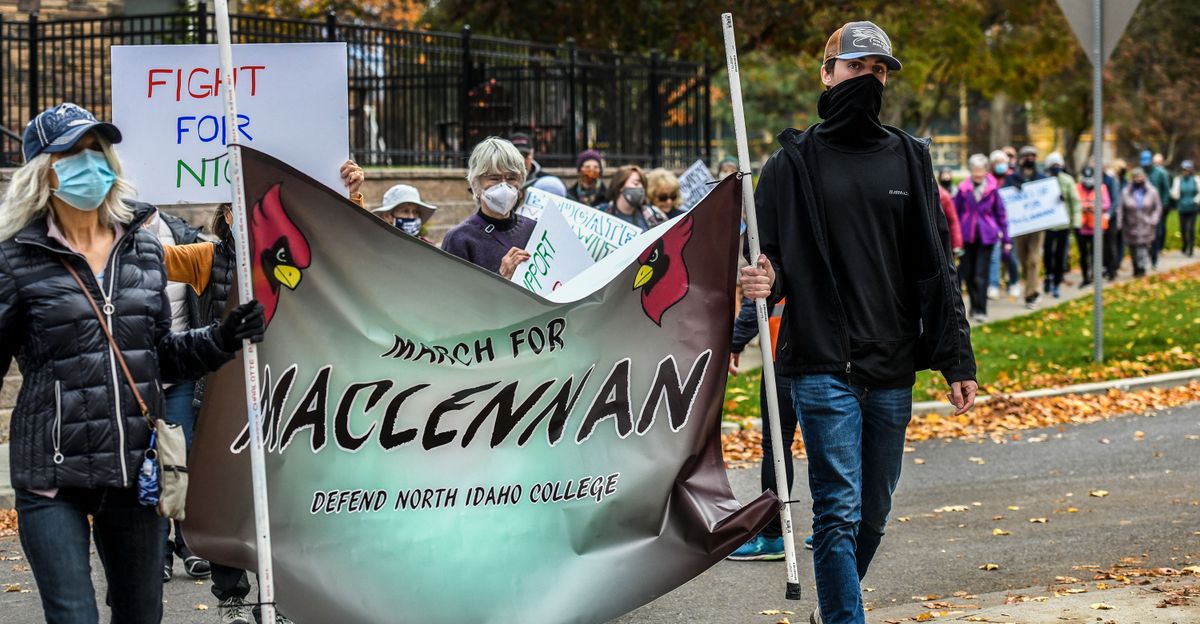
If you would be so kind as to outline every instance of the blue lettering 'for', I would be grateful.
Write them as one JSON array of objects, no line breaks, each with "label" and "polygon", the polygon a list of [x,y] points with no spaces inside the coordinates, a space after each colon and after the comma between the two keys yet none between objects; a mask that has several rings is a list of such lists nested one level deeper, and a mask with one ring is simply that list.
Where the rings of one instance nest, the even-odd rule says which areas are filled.
[{"label": "blue lettering 'for'", "polygon": [[[207,115],[201,116],[184,115],[177,118],[177,145],[182,143],[185,134],[192,134],[203,143],[209,143],[219,139],[222,145],[227,144],[226,120],[224,116]],[[253,137],[248,134],[247,127],[250,123],[250,118],[244,114],[238,114],[237,131],[248,141],[253,141]]]}]

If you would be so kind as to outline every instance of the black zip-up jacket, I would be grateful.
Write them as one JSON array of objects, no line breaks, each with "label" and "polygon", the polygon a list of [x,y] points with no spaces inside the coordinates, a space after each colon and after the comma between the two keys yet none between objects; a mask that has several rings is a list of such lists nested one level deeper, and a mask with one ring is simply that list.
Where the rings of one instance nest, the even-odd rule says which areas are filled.
[{"label": "black zip-up jacket", "polygon": [[115,242],[101,281],[96,279],[85,258],[48,237],[46,219],[37,218],[11,239],[0,242],[0,380],[15,357],[24,380],[12,415],[10,464],[13,487],[27,489],[130,487],[136,483],[137,472],[149,442],[149,429],[89,302],[59,259],[64,258],[74,267],[101,309],[109,299],[114,309],[107,321],[140,392],[155,417],[163,415],[161,381],[176,382],[194,379],[233,358],[215,342],[213,326],[172,334],[162,247],[154,234],[140,227],[155,208],[147,204],[133,204],[135,215],[122,237]]},{"label": "black zip-up jacket", "polygon": [[[819,187],[807,162],[815,162],[813,127],[804,132],[789,128],[778,136],[782,147],[765,163],[755,194],[762,252],[768,257],[776,274],[771,302],[786,298],[790,304],[784,310],[776,359],[781,376],[826,373],[851,373],[851,347],[847,319],[830,262],[824,207],[817,194]],[[906,242],[915,255],[911,264],[918,272],[916,284],[920,323],[912,332],[916,337],[916,370],[933,369],[942,372],[948,382],[974,380],[976,369],[967,321],[949,245],[949,228],[939,205],[927,140],[917,140],[901,130],[885,126],[889,132],[899,137],[906,157],[913,196],[925,209],[918,212],[924,221],[919,239]]]}]

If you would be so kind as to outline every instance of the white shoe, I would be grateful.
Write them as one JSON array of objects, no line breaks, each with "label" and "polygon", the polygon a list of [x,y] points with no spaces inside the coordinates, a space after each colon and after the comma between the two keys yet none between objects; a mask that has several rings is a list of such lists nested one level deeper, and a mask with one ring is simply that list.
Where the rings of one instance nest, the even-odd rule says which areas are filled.
[{"label": "white shoe", "polygon": [[989,286],[987,290],[987,298],[990,300],[998,300],[1000,295],[1000,291],[998,287],[994,286]]},{"label": "white shoe", "polygon": [[980,325],[986,323],[986,315],[980,314],[976,314],[972,316],[972,323]]},{"label": "white shoe", "polygon": [[1012,298],[1017,298],[1021,296],[1022,292],[1022,288],[1020,284],[1014,284],[1009,286],[1008,291],[1008,296]]},{"label": "white shoe", "polygon": [[809,624],[823,624],[823,620],[820,615],[819,608],[814,609],[810,616]]}]

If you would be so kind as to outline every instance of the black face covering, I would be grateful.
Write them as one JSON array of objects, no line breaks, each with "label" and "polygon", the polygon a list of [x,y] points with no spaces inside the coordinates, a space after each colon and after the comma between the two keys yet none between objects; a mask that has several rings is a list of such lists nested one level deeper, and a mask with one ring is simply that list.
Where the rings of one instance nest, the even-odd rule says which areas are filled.
[{"label": "black face covering", "polygon": [[885,86],[873,75],[869,74],[846,80],[827,90],[820,97],[818,103],[818,114],[823,120],[816,132],[819,137],[827,142],[855,147],[870,147],[882,144],[890,135],[880,122],[879,118]]}]

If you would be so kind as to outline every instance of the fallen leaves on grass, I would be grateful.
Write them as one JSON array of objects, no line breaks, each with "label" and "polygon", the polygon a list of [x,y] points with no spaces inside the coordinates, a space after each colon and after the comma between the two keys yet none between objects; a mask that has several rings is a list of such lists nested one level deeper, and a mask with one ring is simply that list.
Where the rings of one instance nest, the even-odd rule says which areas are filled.
[{"label": "fallen leaves on grass", "polygon": [[17,527],[17,514],[15,510],[9,509],[0,509],[0,537],[13,536],[18,534]]}]

